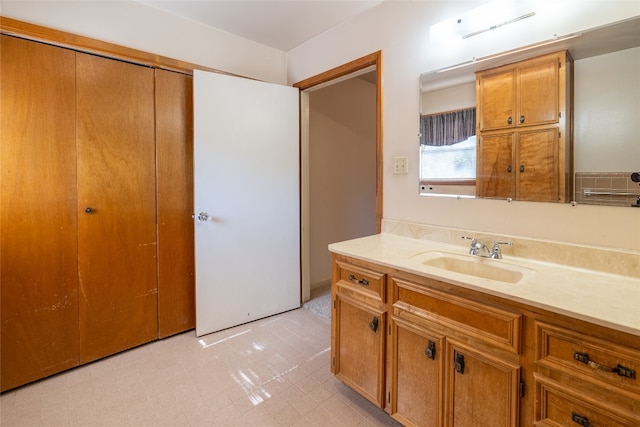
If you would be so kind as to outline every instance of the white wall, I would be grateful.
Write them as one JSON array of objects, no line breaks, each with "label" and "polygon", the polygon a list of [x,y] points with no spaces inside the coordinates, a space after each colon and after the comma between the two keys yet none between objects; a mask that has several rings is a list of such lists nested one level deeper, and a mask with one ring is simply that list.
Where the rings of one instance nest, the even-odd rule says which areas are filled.
[{"label": "white wall", "polygon": [[194,21],[181,18],[133,1],[60,1],[0,0],[0,14],[3,16],[144,51],[269,82],[286,84],[285,56],[284,52],[202,25]]},{"label": "white wall", "polygon": [[580,60],[575,62],[574,67],[575,76],[574,83],[574,141],[576,148],[574,162],[575,172],[607,172],[640,171],[640,47]]},{"label": "white wall", "polygon": [[[384,218],[495,233],[584,244],[640,250],[640,217],[638,209],[563,204],[485,200],[448,199],[418,196],[418,132],[419,98],[418,77],[421,73],[468,60],[475,56],[482,56],[551,38],[554,34],[563,35],[640,15],[640,1],[573,1],[542,2],[556,7],[555,12],[546,12],[512,25],[468,39],[464,46],[448,46],[429,43],[428,34],[430,25],[477,6],[478,2],[387,1],[294,49],[287,54],[289,82],[296,82],[375,51],[383,50],[383,98]],[[394,156],[409,156],[409,173],[405,175],[392,175],[391,160]]]},{"label": "white wall", "polygon": [[328,281],[331,276],[331,258],[327,247],[329,243],[375,234],[376,226],[376,86],[359,78],[353,78],[309,93],[309,148],[310,282],[312,286]]}]

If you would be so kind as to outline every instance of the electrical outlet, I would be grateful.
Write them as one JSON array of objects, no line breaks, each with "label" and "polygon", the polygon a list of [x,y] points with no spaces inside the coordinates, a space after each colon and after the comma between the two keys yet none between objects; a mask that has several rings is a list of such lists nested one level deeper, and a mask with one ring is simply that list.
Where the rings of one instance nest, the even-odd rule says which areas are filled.
[{"label": "electrical outlet", "polygon": [[393,173],[396,174],[407,174],[408,172],[408,157],[394,157],[393,160]]}]

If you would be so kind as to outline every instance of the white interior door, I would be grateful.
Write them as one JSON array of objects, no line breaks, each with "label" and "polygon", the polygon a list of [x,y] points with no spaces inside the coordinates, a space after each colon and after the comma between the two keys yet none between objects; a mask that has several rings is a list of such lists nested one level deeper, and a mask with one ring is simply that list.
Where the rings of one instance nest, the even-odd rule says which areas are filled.
[{"label": "white interior door", "polygon": [[196,70],[194,74],[194,189],[196,286],[196,332],[199,336],[299,307],[300,303],[299,128],[298,92],[295,88]]}]

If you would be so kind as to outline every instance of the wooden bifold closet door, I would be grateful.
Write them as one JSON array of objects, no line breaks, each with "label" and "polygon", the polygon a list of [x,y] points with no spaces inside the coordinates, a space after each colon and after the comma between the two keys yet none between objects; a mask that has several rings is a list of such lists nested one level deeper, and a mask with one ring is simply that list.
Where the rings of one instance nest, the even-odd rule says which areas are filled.
[{"label": "wooden bifold closet door", "polygon": [[0,91],[1,167],[0,241],[1,323],[1,389],[5,390],[78,365],[78,304],[75,113],[75,52],[1,35]]},{"label": "wooden bifold closet door", "polygon": [[80,362],[84,363],[157,338],[157,303],[155,157],[154,76],[153,69],[82,53],[76,53],[77,81],[76,92],[77,108],[78,198],[78,244],[80,351]]},{"label": "wooden bifold closet door", "polygon": [[7,390],[91,361],[195,327],[193,240],[192,76],[143,66],[13,37],[1,35],[1,57],[0,125],[2,141],[0,149],[1,323],[0,391]]}]

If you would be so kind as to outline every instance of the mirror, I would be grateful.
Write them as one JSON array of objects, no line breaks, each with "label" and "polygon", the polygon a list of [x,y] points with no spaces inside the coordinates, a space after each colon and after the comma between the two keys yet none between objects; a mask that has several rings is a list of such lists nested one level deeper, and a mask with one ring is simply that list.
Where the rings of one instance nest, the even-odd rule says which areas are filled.
[{"label": "mirror", "polygon": [[[560,37],[541,43],[516,49],[425,73],[420,76],[421,116],[467,109],[476,106],[475,72],[567,49],[574,61],[573,132],[573,158],[574,172],[571,176],[573,189],[570,200],[582,204],[593,204],[615,206],[640,206],[640,185],[631,179],[632,172],[640,172],[640,16],[592,30]],[[461,159],[451,160],[451,165],[443,166],[446,156],[435,157],[421,144],[420,195],[457,197],[476,197],[475,179],[448,179],[442,175],[434,180],[431,165],[435,161],[440,164],[440,169],[454,168]]]}]

